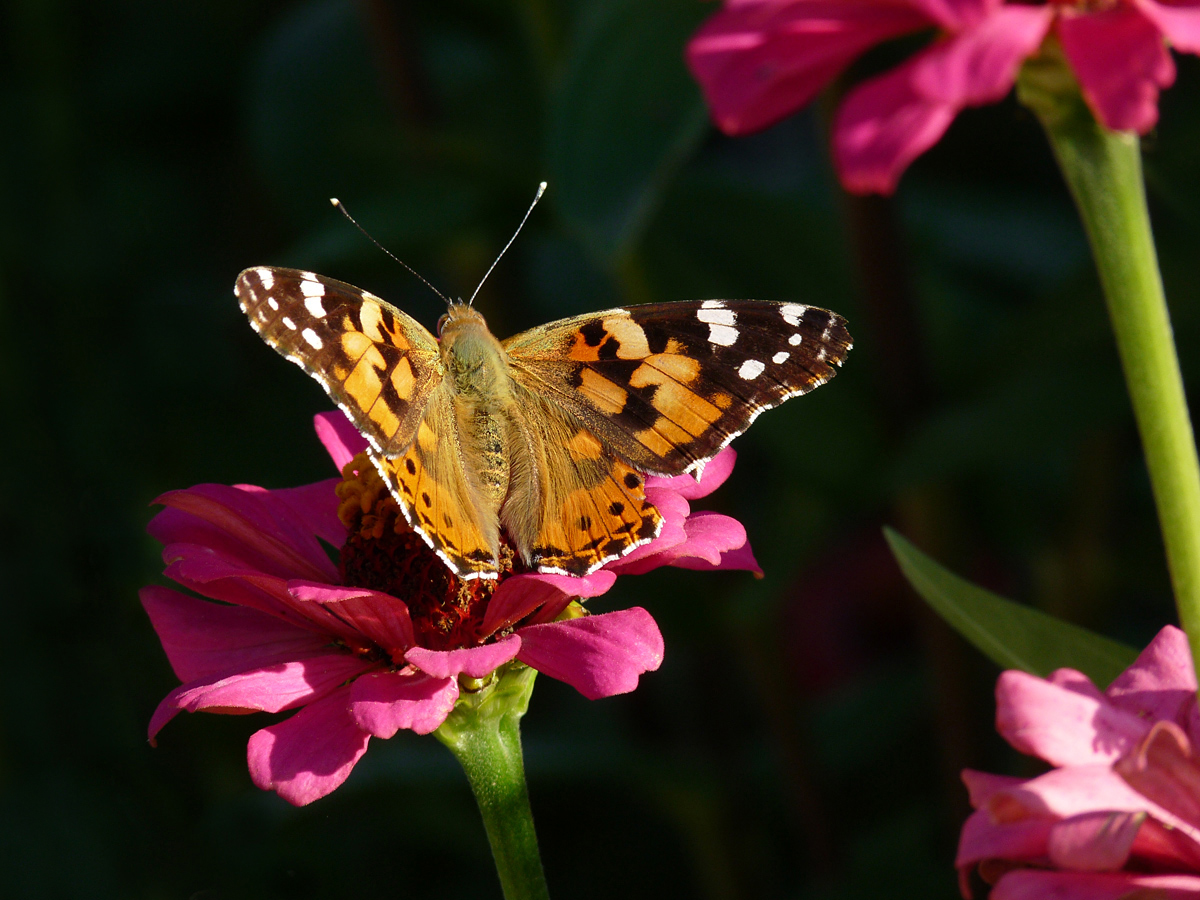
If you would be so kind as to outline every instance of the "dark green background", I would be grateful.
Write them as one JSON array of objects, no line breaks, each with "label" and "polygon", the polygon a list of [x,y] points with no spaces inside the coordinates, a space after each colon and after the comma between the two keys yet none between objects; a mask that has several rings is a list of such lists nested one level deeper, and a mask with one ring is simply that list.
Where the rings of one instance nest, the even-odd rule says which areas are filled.
[{"label": "dark green background", "polygon": [[[525,725],[530,787],[551,888],[557,898],[953,898],[951,859],[966,800],[956,775],[962,765],[1029,772],[991,733],[993,669],[926,613],[904,587],[879,535],[886,522],[969,578],[1120,639],[1141,644],[1173,614],[1144,470],[1087,248],[1035,121],[1012,101],[966,114],[912,169],[893,202],[852,200],[835,187],[824,147],[826,104],[745,140],[717,136],[681,63],[685,37],[715,7],[690,0],[502,0],[153,3],[14,0],[0,11],[0,364],[5,462],[0,475],[0,593],[6,637],[0,657],[0,895],[25,898],[486,898],[500,895],[465,779],[432,737],[375,742],[344,788],[303,810],[251,787],[244,742],[271,717],[180,716],[150,749],[144,731],[155,704],[176,682],[135,595],[141,584],[162,582],[158,548],[143,532],[157,493],[203,481],[289,486],[332,475],[309,420],[330,405],[318,386],[258,342],[231,297],[235,274],[250,264],[298,265],[371,288],[432,326],[440,301],[355,233],[326,203],[338,195],[373,234],[447,293],[469,294],[545,178],[550,192],[477,300],[498,335],[618,302],[754,296],[828,306],[848,316],[857,347],[834,383],[765,417],[737,445],[742,459],[731,481],[706,504],[743,519],[768,577],[664,571],[625,580],[597,607],[648,606],[666,635],[666,662],[632,695],[595,702],[542,678]],[[1164,97],[1161,128],[1145,140],[1152,209],[1185,372],[1198,393],[1200,66],[1181,59],[1180,84]]]}]

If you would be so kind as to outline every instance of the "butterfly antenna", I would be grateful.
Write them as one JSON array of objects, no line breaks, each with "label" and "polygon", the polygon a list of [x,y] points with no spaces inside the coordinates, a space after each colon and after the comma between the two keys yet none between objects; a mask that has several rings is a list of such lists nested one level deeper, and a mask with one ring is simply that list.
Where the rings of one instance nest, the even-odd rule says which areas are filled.
[{"label": "butterfly antenna", "polygon": [[497,256],[481,280],[468,301],[468,306],[472,306],[476,295],[499,261],[512,244],[547,188],[547,182],[542,181],[531,204],[511,238]]},{"label": "butterfly antenna", "polygon": [[330,198],[331,204],[349,220],[358,230],[382,251],[420,280],[449,306],[452,302],[427,280],[407,264],[401,260],[378,241],[357,222],[338,198]]}]

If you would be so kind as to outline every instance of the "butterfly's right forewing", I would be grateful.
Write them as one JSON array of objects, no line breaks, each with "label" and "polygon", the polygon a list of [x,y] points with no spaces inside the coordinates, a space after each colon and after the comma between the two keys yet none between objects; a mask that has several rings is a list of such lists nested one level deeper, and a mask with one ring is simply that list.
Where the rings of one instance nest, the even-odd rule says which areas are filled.
[{"label": "butterfly's right forewing", "polygon": [[432,391],[441,381],[443,372],[437,342],[418,322],[381,299],[345,283],[300,270],[258,266],[240,273],[234,291],[252,326],[266,342],[315,378],[377,451],[385,457],[398,457],[412,444]]}]

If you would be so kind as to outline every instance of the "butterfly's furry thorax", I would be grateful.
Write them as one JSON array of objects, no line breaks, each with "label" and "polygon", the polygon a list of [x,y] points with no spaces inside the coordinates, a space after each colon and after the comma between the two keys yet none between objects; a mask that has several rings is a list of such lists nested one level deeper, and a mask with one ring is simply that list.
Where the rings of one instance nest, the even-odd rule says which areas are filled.
[{"label": "butterfly's furry thorax", "polygon": [[830,380],[852,346],[843,318],[832,312],[799,304],[749,300],[714,300],[651,304],[584,315],[543,325],[499,342],[476,310],[463,303],[452,304],[439,323],[440,342],[415,320],[368,292],[309,272],[260,266],[241,273],[234,290],[252,325],[265,341],[316,379],[368,440],[370,458],[413,528],[462,579],[497,577],[501,532],[527,565],[542,571],[582,576],[658,536],[664,518],[645,497],[644,475],[700,475],[705,464],[765,411]]}]

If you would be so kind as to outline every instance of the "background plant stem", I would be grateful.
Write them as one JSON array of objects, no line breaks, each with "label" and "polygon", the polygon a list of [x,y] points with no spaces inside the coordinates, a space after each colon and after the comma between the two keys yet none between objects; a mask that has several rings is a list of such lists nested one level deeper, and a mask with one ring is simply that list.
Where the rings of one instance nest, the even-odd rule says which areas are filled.
[{"label": "background plant stem", "polygon": [[499,682],[459,705],[435,734],[454,754],[466,774],[479,807],[492,851],[505,900],[548,900],[549,896],[540,858],[525,779],[519,725],[528,705],[536,672],[524,667],[504,673]]},{"label": "background plant stem", "polygon": [[1084,103],[1060,56],[1054,50],[1027,66],[1020,81],[1021,99],[1038,114],[1081,216],[1095,258],[1142,444],[1159,518],[1180,621],[1188,635],[1194,659],[1200,660],[1200,469],[1148,214],[1137,134],[1110,132],[1099,124]]}]

